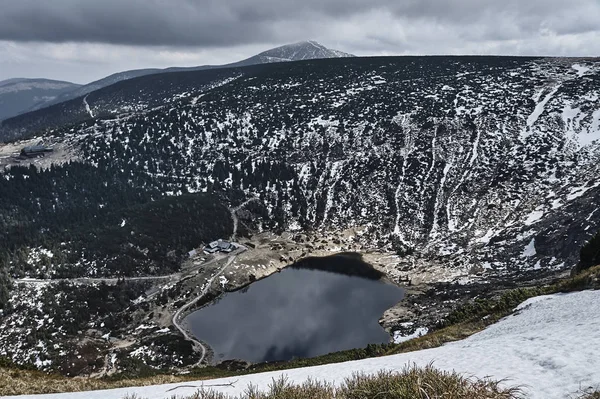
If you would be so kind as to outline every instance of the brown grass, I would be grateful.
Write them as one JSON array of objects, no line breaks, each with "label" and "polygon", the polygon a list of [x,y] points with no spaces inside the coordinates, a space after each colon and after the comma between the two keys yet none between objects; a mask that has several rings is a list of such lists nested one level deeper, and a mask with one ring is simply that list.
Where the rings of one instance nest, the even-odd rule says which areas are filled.
[{"label": "brown grass", "polygon": [[145,386],[181,382],[187,380],[180,376],[161,375],[140,379],[126,379],[115,381],[109,381],[98,379],[80,377],[74,378],[67,378],[60,375],[52,374],[48,374],[36,371],[0,368],[0,396],[32,394],[61,393],[86,391],[137,386]]},{"label": "brown grass", "polygon": [[[429,366],[424,368],[408,367],[399,373],[395,373],[382,371],[376,375],[354,374],[338,387],[326,383],[313,380],[308,380],[298,385],[290,383],[285,377],[274,380],[266,391],[262,392],[254,386],[248,387],[243,395],[234,398],[221,393],[208,390],[199,391],[195,394],[183,399],[512,399],[521,398],[521,392],[518,388],[510,387],[501,387],[499,383],[486,379],[467,378],[457,373],[440,371]],[[135,396],[129,396],[124,399],[143,399]]]},{"label": "brown grass", "polygon": [[592,388],[590,388],[577,396],[576,399],[600,399],[600,390],[596,390]]}]

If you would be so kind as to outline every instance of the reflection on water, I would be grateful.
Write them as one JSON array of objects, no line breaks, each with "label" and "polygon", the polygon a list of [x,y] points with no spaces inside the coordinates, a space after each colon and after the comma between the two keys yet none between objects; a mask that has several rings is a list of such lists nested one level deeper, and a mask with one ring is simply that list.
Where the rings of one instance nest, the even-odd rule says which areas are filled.
[{"label": "reflection on water", "polygon": [[402,289],[382,282],[316,270],[284,269],[283,271],[251,284],[247,289],[223,295],[217,303],[199,310],[189,316],[186,320],[194,334],[213,348],[216,360],[241,359],[253,362],[287,360],[297,357],[311,357],[345,349],[364,347],[368,344],[388,342],[390,337],[377,322],[384,311],[401,300],[403,296]]}]

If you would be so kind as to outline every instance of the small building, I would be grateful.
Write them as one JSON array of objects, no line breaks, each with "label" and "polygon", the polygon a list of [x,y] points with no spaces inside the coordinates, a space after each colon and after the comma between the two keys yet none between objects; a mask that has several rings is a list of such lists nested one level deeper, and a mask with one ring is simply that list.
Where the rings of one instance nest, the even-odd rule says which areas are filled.
[{"label": "small building", "polygon": [[233,251],[234,247],[233,244],[227,241],[220,240],[218,245],[221,252],[229,253]]},{"label": "small building", "polygon": [[214,241],[210,243],[204,248],[204,253],[209,254],[215,253],[219,251],[220,251],[219,246],[219,241]]},{"label": "small building", "polygon": [[196,256],[197,254],[197,250],[194,249],[194,250],[189,251],[188,254],[189,258],[192,258]]},{"label": "small building", "polygon": [[20,156],[23,157],[28,158],[32,158],[44,156],[47,154],[45,153],[50,153],[54,151],[53,149],[40,144],[37,145],[24,147],[21,151]]},{"label": "small building", "polygon": [[219,252],[229,253],[231,252],[236,248],[235,245],[227,241],[220,239],[219,240],[211,242],[205,247],[203,252],[206,254],[211,254]]}]

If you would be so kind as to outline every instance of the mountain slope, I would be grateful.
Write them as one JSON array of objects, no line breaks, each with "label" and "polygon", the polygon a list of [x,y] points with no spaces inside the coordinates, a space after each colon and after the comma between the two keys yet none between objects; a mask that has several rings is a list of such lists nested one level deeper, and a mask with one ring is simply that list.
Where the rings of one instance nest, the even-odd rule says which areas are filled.
[{"label": "mountain slope", "polygon": [[297,61],[301,60],[325,58],[352,57],[352,55],[335,50],[329,49],[314,41],[307,41],[283,46],[268,50],[257,55],[238,62],[222,65],[209,65],[193,67],[172,67],[164,69],[144,69],[127,71],[113,74],[107,77],[93,82],[61,95],[54,99],[38,105],[31,110],[38,109],[79,97],[84,96],[92,92],[119,82],[134,78],[153,74],[169,72],[188,72],[208,69],[240,67],[265,63]]},{"label": "mountain slope", "polygon": [[58,137],[81,150],[82,161],[101,167],[107,164],[148,180],[149,184],[167,192],[212,191],[260,197],[263,204],[261,215],[245,222],[258,229],[340,231],[351,227],[361,232],[345,244],[354,249],[376,248],[399,253],[392,269],[397,279],[436,268],[436,281],[461,276],[551,273],[572,267],[578,260],[577,248],[600,227],[600,218],[595,205],[600,198],[599,162],[600,112],[597,96],[600,85],[600,64],[595,60],[563,60],[501,57],[402,57],[308,61],[291,65],[274,64],[240,70],[239,77],[196,97],[184,98],[147,113],[57,132]]},{"label": "mountain slope", "polygon": [[[290,383],[300,384],[309,379],[329,382],[338,385],[354,373],[375,374],[381,370],[400,371],[415,364],[424,367],[432,363],[436,368],[464,373],[468,376],[506,380],[506,385],[521,387],[529,399],[556,399],[570,397],[581,390],[595,385],[600,378],[600,336],[596,333],[599,327],[600,311],[597,304],[600,299],[600,291],[585,291],[571,294],[536,297],[521,304],[517,313],[464,340],[447,344],[441,347],[396,355],[342,363],[212,380],[174,384],[61,394],[64,399],[96,398],[109,399],[121,399],[127,395],[148,399],[170,399],[175,388],[178,397],[193,396],[201,385],[210,386],[212,390],[233,396],[242,395],[250,384],[261,390],[266,390],[273,381],[285,376]],[[55,394],[42,395],[18,396],[22,399],[49,399],[59,397]]]},{"label": "mountain slope", "polygon": [[164,73],[151,75],[128,79],[94,91],[87,95],[63,102],[5,120],[0,122],[0,143],[29,137],[33,134],[79,123],[96,118],[115,118],[122,114],[150,109],[176,101],[180,98],[196,96],[206,90],[227,82],[240,76],[242,72],[237,69],[219,69],[194,72]]},{"label": "mountain slope", "polygon": [[[207,193],[217,210],[247,203],[232,220],[212,211],[213,220],[193,210],[185,226],[239,226],[238,238],[260,232],[280,237],[278,242],[266,240],[287,262],[305,254],[318,256],[343,251],[358,252],[396,284],[429,282],[441,300],[434,310],[418,301],[404,317],[413,322],[427,312],[435,324],[459,294],[477,295],[499,287],[517,286],[562,275],[578,262],[579,247],[600,229],[600,102],[600,60],[505,57],[385,57],[314,60],[139,77],[101,90],[75,101],[80,113],[127,108],[129,113],[91,118],[41,136],[47,145],[64,149],[78,161],[46,169],[12,166],[0,174],[0,303],[17,309],[2,320],[1,349],[16,362],[40,364],[40,368],[80,373],[84,366],[60,368],[71,363],[58,362],[62,348],[52,334],[66,327],[70,338],[108,321],[102,333],[131,330],[126,317],[112,317],[149,287],[114,287],[123,291],[110,309],[97,300],[98,313],[90,313],[89,298],[97,294],[88,287],[50,285],[33,296],[25,289],[10,289],[6,278],[161,276],[178,271],[189,250],[210,238],[177,223],[186,213],[188,195]],[[66,309],[48,303],[60,292],[63,303],[76,308],[62,319],[57,315]],[[32,328],[48,339],[46,347],[28,336]],[[278,245],[286,240],[296,244],[288,253]],[[35,329],[44,316],[56,321]],[[134,224],[129,215],[136,209],[140,212]],[[193,364],[193,357],[184,357],[181,364]],[[218,237],[229,234],[210,228]],[[171,365],[161,359],[157,367]]]},{"label": "mountain slope", "polygon": [[0,82],[0,120],[6,119],[19,114],[26,112],[37,104],[46,103],[53,100],[62,94],[70,92],[80,86],[69,82],[58,81],[45,79],[8,79]]},{"label": "mountain slope", "polygon": [[[600,194],[597,177],[600,130],[600,109],[596,98],[600,82],[598,63],[485,57],[460,58],[444,57],[319,61],[292,68],[267,68],[252,77],[245,76],[206,94],[196,104],[183,102],[167,113],[161,110],[124,122],[110,122],[94,127],[96,134],[81,140],[89,160],[95,162],[108,159],[151,176],[174,188],[183,184],[190,190],[241,189],[248,195],[260,195],[269,214],[269,226],[284,229],[366,227],[365,244],[379,242],[402,253],[416,251],[419,255],[398,260],[412,268],[438,261],[448,268],[507,271],[572,267],[578,257],[575,248],[600,227],[600,218],[593,205]],[[123,159],[121,143],[127,136],[132,156]],[[166,170],[178,171],[178,181],[163,177]],[[578,66],[589,70],[580,75]],[[144,142],[160,143],[149,147]]]}]

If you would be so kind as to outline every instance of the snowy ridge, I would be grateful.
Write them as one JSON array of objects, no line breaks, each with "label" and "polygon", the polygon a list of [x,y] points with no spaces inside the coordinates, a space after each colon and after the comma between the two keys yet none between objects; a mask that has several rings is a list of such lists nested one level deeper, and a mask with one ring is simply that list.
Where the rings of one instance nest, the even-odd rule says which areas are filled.
[{"label": "snowy ridge", "polygon": [[339,58],[354,57],[353,55],[339,51],[329,49],[322,45],[314,41],[305,41],[275,48],[258,54],[258,57],[264,57],[271,62],[292,61],[296,61],[312,59]]},{"label": "snowy ridge", "polygon": [[600,380],[600,319],[600,291],[585,291],[576,293],[555,295],[533,298],[520,305],[515,314],[462,341],[447,344],[442,347],[403,354],[307,368],[188,383],[65,394],[19,396],[23,399],[120,399],[129,394],[135,394],[144,399],[169,399],[173,393],[168,390],[184,385],[176,391],[177,395],[193,395],[202,384],[228,384],[237,380],[233,386],[215,387],[211,389],[231,395],[241,395],[250,383],[265,390],[273,379],[285,374],[291,382],[300,383],[309,378],[338,384],[356,372],[371,374],[383,370],[400,371],[406,366],[414,364],[424,367],[432,362],[437,369],[456,371],[481,378],[506,379],[505,385],[522,387],[529,399],[563,399],[585,388],[595,386]]}]

